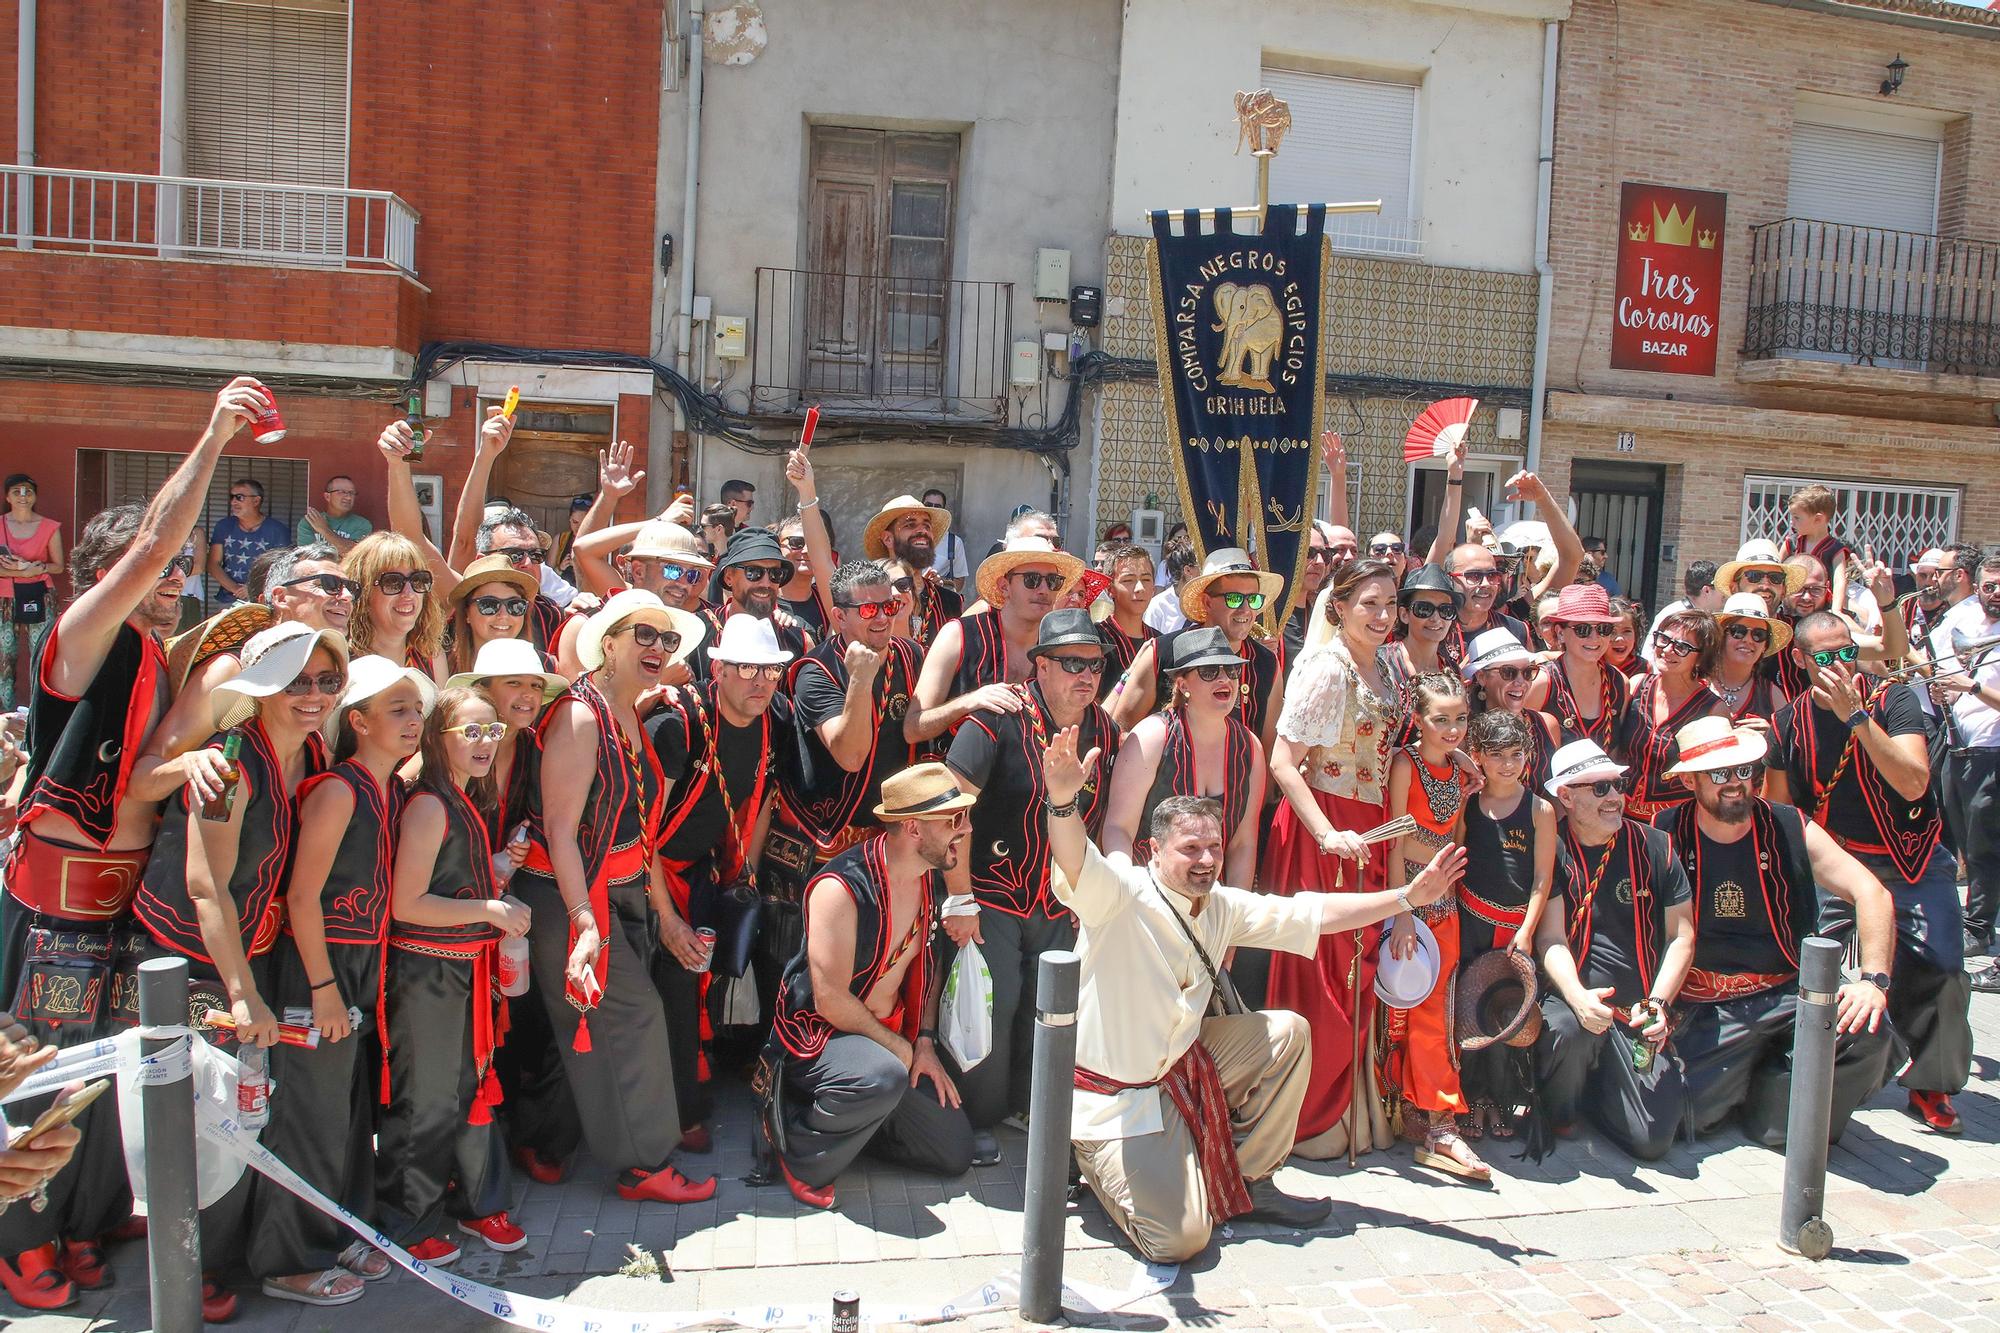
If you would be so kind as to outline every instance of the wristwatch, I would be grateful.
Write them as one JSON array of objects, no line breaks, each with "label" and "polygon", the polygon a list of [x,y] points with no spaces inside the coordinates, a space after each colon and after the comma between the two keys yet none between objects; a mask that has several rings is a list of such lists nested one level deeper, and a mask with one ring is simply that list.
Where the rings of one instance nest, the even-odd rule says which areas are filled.
[{"label": "wristwatch", "polygon": [[1891,987],[1891,978],[1889,974],[1877,972],[1864,972],[1859,975],[1859,979],[1874,985],[1885,994],[1889,992]]},{"label": "wristwatch", "polygon": [[1869,715],[1865,706],[1856,708],[1846,719],[1846,725],[1850,731],[1857,730],[1868,722]]}]

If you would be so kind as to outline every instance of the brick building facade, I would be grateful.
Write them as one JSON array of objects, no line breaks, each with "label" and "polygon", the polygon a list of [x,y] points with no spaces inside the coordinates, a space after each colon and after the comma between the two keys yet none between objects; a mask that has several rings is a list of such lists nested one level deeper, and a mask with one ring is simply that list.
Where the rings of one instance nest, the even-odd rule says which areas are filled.
[{"label": "brick building facade", "polygon": [[[2000,15],[1922,0],[1885,0],[1792,9],[1756,0],[1663,0],[1644,6],[1577,0],[1562,33],[1551,249],[1557,279],[1542,467],[1554,487],[1577,494],[1583,532],[1608,538],[1627,586],[1652,585],[1655,603],[1678,594],[1678,570],[1693,558],[1727,559],[1742,540],[1782,522],[1784,495],[1803,478],[1827,481],[1843,493],[1838,531],[1901,566],[1941,537],[1999,540],[2000,246],[2000,134]],[[1703,375],[1612,368],[1622,185],[1628,182],[1726,194],[1715,373]]]}]

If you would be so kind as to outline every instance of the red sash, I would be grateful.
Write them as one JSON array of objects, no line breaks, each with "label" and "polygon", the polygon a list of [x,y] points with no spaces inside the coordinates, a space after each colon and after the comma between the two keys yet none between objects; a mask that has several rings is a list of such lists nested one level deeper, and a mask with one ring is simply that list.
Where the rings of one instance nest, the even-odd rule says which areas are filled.
[{"label": "red sash", "polygon": [[1125,1084],[1079,1066],[1074,1073],[1075,1088],[1104,1096],[1141,1087],[1158,1086],[1168,1095],[1195,1140],[1212,1223],[1218,1226],[1253,1209],[1240,1167],[1231,1130],[1231,1117],[1217,1066],[1201,1042],[1197,1039],[1156,1084]]},{"label": "red sash", "polygon": [[1720,973],[1691,967],[1678,995],[1679,1001],[1711,1003],[1761,994],[1789,983],[1797,976],[1795,972],[1773,973]]}]

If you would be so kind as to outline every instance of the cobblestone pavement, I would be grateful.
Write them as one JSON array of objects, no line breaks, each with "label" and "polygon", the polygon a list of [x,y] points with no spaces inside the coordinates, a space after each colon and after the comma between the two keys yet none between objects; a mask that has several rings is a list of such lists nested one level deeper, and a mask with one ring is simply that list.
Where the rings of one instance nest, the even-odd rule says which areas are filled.
[{"label": "cobblestone pavement", "polygon": [[[1826,1216],[1836,1234],[1835,1256],[1817,1265],[1785,1255],[1774,1244],[1783,1158],[1730,1135],[1709,1139],[1643,1167],[1589,1134],[1564,1144],[1540,1166],[1515,1161],[1502,1144],[1485,1145],[1500,1178],[1490,1190],[1464,1186],[1415,1168],[1406,1152],[1373,1154],[1358,1165],[1293,1162],[1279,1177],[1285,1189],[1336,1199],[1330,1224],[1305,1235],[1246,1224],[1181,1271],[1169,1289],[1089,1322],[1109,1328],[1431,1328],[1474,1317],[1482,1329],[1696,1327],[1962,1329],[2000,1326],[2000,1060],[1982,1053],[1959,1105],[1967,1131],[1960,1140],[1931,1135],[1903,1113],[1899,1090],[1886,1088],[1858,1117],[1830,1158]],[[531,1238],[523,1252],[497,1256],[470,1239],[459,1272],[523,1292],[601,1308],[687,1312],[795,1301],[824,1311],[832,1290],[851,1286],[875,1307],[945,1302],[1018,1266],[1025,1136],[1002,1130],[1004,1163],[943,1183],[872,1165],[841,1178],[834,1213],[806,1213],[780,1188],[753,1189],[740,1179],[749,1170],[747,1093],[728,1087],[717,1127],[718,1152],[685,1166],[722,1177],[716,1200],[679,1209],[617,1200],[604,1173],[587,1162],[560,1188],[519,1183],[515,1216]],[[267,1300],[246,1289],[237,1327],[269,1332],[426,1327],[439,1333],[494,1326],[402,1276],[349,1307],[317,1311]],[[31,1333],[147,1328],[143,1247],[121,1246],[112,1254],[121,1282],[56,1315],[27,1317],[0,1298],[0,1327]],[[1124,1291],[1141,1271],[1093,1202],[1069,1210],[1067,1272],[1075,1280]],[[2000,1052],[2000,997],[1974,996],[1976,1050]],[[614,1276],[633,1246],[661,1257],[667,1282]],[[1015,1327],[1009,1314],[966,1321],[959,1328]]]}]

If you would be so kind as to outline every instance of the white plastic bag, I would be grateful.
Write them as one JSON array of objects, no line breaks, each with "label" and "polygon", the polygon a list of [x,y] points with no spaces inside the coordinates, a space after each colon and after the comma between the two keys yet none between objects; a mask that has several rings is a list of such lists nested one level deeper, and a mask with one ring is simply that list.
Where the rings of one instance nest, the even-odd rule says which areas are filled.
[{"label": "white plastic bag", "polygon": [[[196,1035],[191,1052],[193,1071],[191,1080],[183,1085],[198,1104],[205,1104],[212,1114],[235,1115],[237,1096],[237,1061]],[[246,1162],[197,1132],[195,1147],[199,1206],[208,1207],[221,1199],[244,1173]],[[117,1090],[128,1174],[134,1195],[142,1205],[145,1199],[145,1150],[139,1080],[121,1077]],[[126,1034],[133,1046],[136,1060],[137,1032]],[[245,1137],[254,1141],[259,1132],[245,1130]],[[203,1105],[197,1105],[197,1120],[203,1112]]]},{"label": "white plastic bag", "polygon": [[992,984],[990,970],[978,945],[969,941],[961,948],[949,974],[943,995],[940,1016],[940,1040],[962,1071],[974,1068],[992,1053]]},{"label": "white plastic bag", "polygon": [[761,1019],[760,998],[753,969],[748,969],[739,977],[726,979],[727,984],[721,1018],[722,1026],[756,1027]]}]

